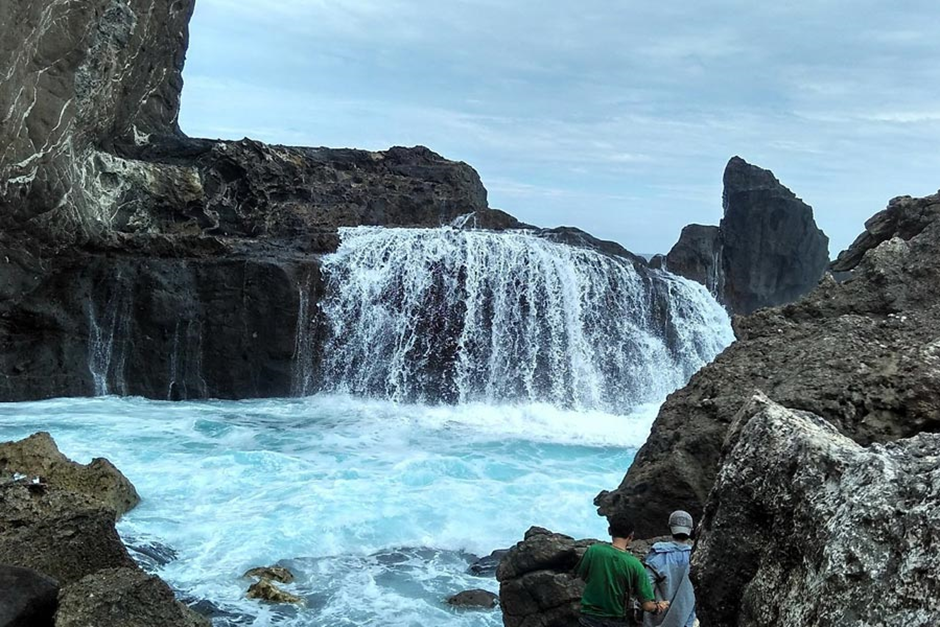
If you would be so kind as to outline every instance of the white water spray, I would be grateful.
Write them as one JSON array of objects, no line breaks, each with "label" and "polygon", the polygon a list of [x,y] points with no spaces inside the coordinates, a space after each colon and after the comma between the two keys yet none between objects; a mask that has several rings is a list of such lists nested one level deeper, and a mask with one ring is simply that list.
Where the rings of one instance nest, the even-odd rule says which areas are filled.
[{"label": "white water spray", "polygon": [[312,284],[312,276],[308,273],[298,287],[298,309],[292,372],[292,395],[297,396],[305,396],[313,393],[313,362],[315,350],[315,339],[312,330],[314,323],[310,308]]},{"label": "white water spray", "polygon": [[[124,376],[126,328],[129,320],[131,301],[129,289],[117,276],[114,282],[115,286],[100,315],[96,313],[93,299],[88,302],[89,331],[88,366],[93,379],[96,396],[104,396],[112,393],[127,394]],[[115,342],[117,342],[117,352],[115,353]]]},{"label": "white water spray", "polygon": [[703,286],[659,270],[639,273],[629,260],[604,255],[592,250],[554,243],[525,232],[498,233],[449,229],[392,229],[360,227],[341,230],[342,243],[338,251],[323,260],[328,293],[322,308],[330,335],[323,350],[322,378],[330,389],[357,394],[384,396],[396,400],[500,403],[505,401],[548,402],[557,406],[623,412],[642,403],[660,401],[733,340],[728,315]]}]

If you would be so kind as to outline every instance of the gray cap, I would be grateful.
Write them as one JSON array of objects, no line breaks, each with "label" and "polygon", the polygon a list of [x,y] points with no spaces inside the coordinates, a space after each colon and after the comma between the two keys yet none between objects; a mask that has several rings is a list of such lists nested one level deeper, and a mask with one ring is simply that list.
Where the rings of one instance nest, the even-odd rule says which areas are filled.
[{"label": "gray cap", "polygon": [[681,510],[678,510],[671,513],[669,517],[668,524],[673,535],[683,534],[691,536],[694,526],[692,517],[689,513]]}]

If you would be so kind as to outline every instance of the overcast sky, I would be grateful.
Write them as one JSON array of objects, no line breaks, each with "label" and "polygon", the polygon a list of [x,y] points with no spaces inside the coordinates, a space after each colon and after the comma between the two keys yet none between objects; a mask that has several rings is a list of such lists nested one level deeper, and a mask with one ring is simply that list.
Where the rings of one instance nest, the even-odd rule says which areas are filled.
[{"label": "overcast sky", "polygon": [[381,149],[394,145],[425,145],[449,158],[469,162],[482,176],[491,204],[539,226],[575,225],[641,253],[666,252],[688,222],[716,224],[721,216],[721,173],[733,154],[768,169],[815,209],[817,221],[830,237],[832,257],[853,240],[867,219],[894,196],[934,194],[940,186],[940,8],[938,0],[810,0],[759,2],[752,0],[639,1],[611,0],[197,0],[185,73],[181,126],[191,136],[237,139],[246,136],[272,143]]}]

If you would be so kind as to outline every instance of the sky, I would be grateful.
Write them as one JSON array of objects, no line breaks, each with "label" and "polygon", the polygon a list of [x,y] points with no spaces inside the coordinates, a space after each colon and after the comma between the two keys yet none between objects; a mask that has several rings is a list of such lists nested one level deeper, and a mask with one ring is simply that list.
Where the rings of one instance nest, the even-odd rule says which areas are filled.
[{"label": "sky", "polygon": [[736,155],[771,171],[814,209],[817,223],[829,235],[832,258],[863,230],[863,222],[897,195],[925,196],[940,189],[940,4],[935,0],[776,0],[712,0],[643,2],[620,0],[197,0],[184,78],[180,126],[191,136],[233,139],[248,137],[271,143],[381,150],[394,145],[425,145],[444,156],[472,164],[488,189],[490,205],[538,226],[574,225],[640,253],[668,252],[686,223],[717,224],[721,217],[721,176],[728,159]]}]

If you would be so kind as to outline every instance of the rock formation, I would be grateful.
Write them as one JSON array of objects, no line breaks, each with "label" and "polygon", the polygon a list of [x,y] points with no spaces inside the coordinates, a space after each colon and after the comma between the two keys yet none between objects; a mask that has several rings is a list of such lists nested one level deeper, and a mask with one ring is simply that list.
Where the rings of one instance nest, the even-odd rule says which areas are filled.
[{"label": "rock formation", "polygon": [[0,602],[0,625],[7,627],[53,627],[59,589],[59,585],[57,581],[31,569],[6,565],[0,565]]},{"label": "rock formation", "polygon": [[666,266],[670,271],[702,283],[734,313],[747,314],[760,308],[792,302],[815,287],[828,266],[828,237],[815,225],[812,208],[804,203],[778,181],[771,172],[749,164],[739,157],[733,157],[724,171],[723,217],[719,227],[691,225],[684,228],[679,240],[666,257]]},{"label": "rock formation", "polygon": [[940,613],[940,555],[935,544],[940,517],[940,434],[924,434],[884,445],[861,446],[840,434],[829,422],[807,412],[789,410],[758,395],[742,408],[731,427],[722,464],[709,500],[693,556],[693,577],[699,601],[698,612],[703,624],[715,627],[781,625],[816,627],[906,626],[925,627],[937,624]]},{"label": "rock formation", "polygon": [[142,627],[208,627],[208,623],[176,600],[168,586],[159,579],[147,575],[134,563],[115,528],[116,513],[130,508],[130,494],[137,500],[137,493],[124,476],[106,460],[98,459],[86,466],[72,462],[62,455],[48,434],[40,433],[18,442],[0,443],[0,562],[5,565],[0,574],[6,587],[2,598],[37,601],[10,607],[0,602],[0,619],[7,610],[25,614],[39,612],[42,620],[51,615],[45,599],[52,584],[59,589],[58,607],[52,603],[56,626],[96,625],[102,627],[133,624]]},{"label": "rock formation", "polygon": [[661,408],[650,435],[617,491],[600,493],[596,501],[602,514],[624,509],[635,514],[640,537],[658,533],[669,511],[682,507],[699,518],[718,471],[722,445],[733,417],[756,390],[763,390],[772,400],[792,409],[809,411],[829,421],[839,432],[862,445],[884,443],[940,429],[940,335],[940,304],[936,296],[936,277],[940,275],[940,195],[918,199],[904,198],[893,200],[885,211],[869,222],[869,231],[840,256],[839,268],[851,274],[842,284],[828,278],[799,302],[779,308],[766,309],[734,321],[738,341],[692,378],[687,386],[671,395]]},{"label": "rock formation", "polygon": [[[380,151],[272,146],[253,141],[215,141],[185,137],[178,126],[182,70],[194,0],[93,0],[81,3],[39,0],[0,6],[0,64],[10,70],[0,87],[0,232],[0,400],[120,393],[166,399],[286,396],[297,391],[298,368],[316,368],[322,339],[319,321],[310,315],[323,293],[319,258],[339,246],[338,228],[362,225],[421,227],[529,228],[508,214],[488,207],[485,188],[471,166],[446,160],[424,147]],[[629,256],[624,249],[569,228],[538,232],[545,237]],[[300,338],[304,338],[304,365],[299,364]]]},{"label": "rock formation", "polygon": [[446,599],[447,604],[456,607],[462,608],[491,609],[498,607],[499,603],[499,599],[497,595],[486,590],[480,589],[473,589],[460,592]]}]

